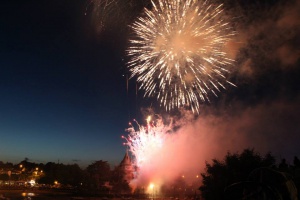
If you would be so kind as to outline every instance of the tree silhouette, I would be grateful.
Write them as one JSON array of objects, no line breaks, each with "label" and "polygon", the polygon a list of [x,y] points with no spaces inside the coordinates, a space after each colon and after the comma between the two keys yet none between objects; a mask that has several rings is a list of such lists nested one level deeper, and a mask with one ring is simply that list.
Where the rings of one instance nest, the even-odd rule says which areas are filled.
[{"label": "tree silhouette", "polygon": [[246,149],[240,154],[234,154],[228,153],[222,161],[215,159],[212,160],[212,164],[206,162],[206,172],[201,174],[202,178],[202,186],[199,188],[201,192],[202,197],[207,200],[214,199],[212,200],[225,199],[224,190],[227,186],[243,181],[246,181],[250,173],[255,169],[262,167],[275,167],[275,158],[271,154],[267,154],[263,157],[252,149]]},{"label": "tree silhouette", "polygon": [[287,163],[286,164],[286,159],[282,159],[278,167],[280,171],[285,171],[285,172],[289,171],[289,167]]},{"label": "tree silhouette", "polygon": [[39,183],[53,185],[55,181],[58,181],[58,183],[66,185],[77,186],[81,184],[84,178],[83,176],[83,172],[77,164],[67,165],[59,164],[51,162],[49,162],[43,167],[44,171],[43,169],[44,176],[40,178]]},{"label": "tree silhouette", "polygon": [[124,169],[121,168],[123,167],[117,166],[112,170],[111,174],[111,178],[110,181],[112,186],[113,192],[116,194],[127,194],[131,193],[131,189],[128,182],[125,180],[124,179],[125,173]]},{"label": "tree silhouette", "polygon": [[300,161],[298,157],[296,156],[295,156],[293,161],[294,167],[299,168],[300,168]]},{"label": "tree silhouette", "polygon": [[88,177],[88,184],[91,189],[101,190],[105,190],[104,184],[110,180],[111,173],[110,168],[110,166],[107,161],[99,160],[100,161],[96,161],[87,167],[86,170]]}]

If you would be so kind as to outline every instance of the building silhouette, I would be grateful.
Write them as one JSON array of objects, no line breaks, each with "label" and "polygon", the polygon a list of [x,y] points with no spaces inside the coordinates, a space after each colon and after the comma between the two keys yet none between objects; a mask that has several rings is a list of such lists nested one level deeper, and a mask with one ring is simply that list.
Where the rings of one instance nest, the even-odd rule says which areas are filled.
[{"label": "building silhouette", "polygon": [[134,175],[135,171],[134,166],[128,153],[128,151],[126,151],[125,155],[119,166],[121,171],[123,172],[123,180],[127,181],[129,183],[134,179]]}]

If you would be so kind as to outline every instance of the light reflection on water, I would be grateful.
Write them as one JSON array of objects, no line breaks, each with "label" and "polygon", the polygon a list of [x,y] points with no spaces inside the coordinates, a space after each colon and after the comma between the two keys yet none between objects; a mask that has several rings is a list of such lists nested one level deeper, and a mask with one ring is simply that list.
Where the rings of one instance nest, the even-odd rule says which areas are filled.
[{"label": "light reflection on water", "polygon": [[24,192],[20,195],[23,197],[31,197],[35,196],[35,193],[30,192],[28,193]]},{"label": "light reflection on water", "polygon": [[71,194],[64,193],[60,193],[42,192],[38,191],[36,192],[32,191],[28,192],[22,191],[11,191],[5,190],[7,191],[1,190],[0,193],[0,200],[124,200],[120,198],[110,198],[112,199],[97,197],[81,197],[75,196],[70,193]]},{"label": "light reflection on water", "polygon": [[51,195],[51,193],[47,194],[43,194],[30,192],[6,192],[8,193],[3,193],[3,194],[2,198],[0,195],[0,200],[36,200],[55,200],[53,199],[60,200],[69,200],[73,198],[69,196],[59,196]]}]

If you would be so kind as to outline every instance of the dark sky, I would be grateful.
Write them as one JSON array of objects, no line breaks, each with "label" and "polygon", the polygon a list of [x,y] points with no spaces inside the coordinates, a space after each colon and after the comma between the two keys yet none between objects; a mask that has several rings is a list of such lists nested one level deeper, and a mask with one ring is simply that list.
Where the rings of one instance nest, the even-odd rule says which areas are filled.
[{"label": "dark sky", "polygon": [[40,1],[1,1],[0,24],[0,64],[1,68],[0,77],[0,160],[5,161],[18,162],[27,157],[33,162],[45,162],[49,161],[69,163],[88,164],[95,160],[103,159],[115,163],[120,161],[125,151],[120,138],[127,126],[128,120],[128,107],[126,91],[126,80],[122,75],[123,62],[118,45],[113,37],[97,35],[89,16],[85,15],[87,3],[86,1],[68,1],[64,0],[52,1],[44,0]]},{"label": "dark sky", "polygon": [[[118,164],[126,151],[120,136],[124,134],[129,120],[141,114],[142,102],[147,101],[135,98],[134,83],[132,79],[127,95],[125,63],[127,59],[124,52],[128,38],[127,25],[142,7],[134,1],[127,0],[116,10],[108,12],[102,26],[89,1],[83,0],[9,0],[0,2],[0,155],[0,160],[18,163],[26,157],[33,162],[62,162],[66,164],[77,163],[81,166],[85,166],[96,160],[106,160],[113,164]],[[240,131],[243,135],[242,140],[246,140],[245,147],[254,147],[263,151],[274,151],[279,155],[296,155],[300,150],[298,143],[300,138],[299,103],[300,72],[299,67],[300,49],[299,31],[300,23],[299,1],[229,1],[225,1],[226,12],[233,17],[234,26],[238,33],[235,46],[236,69],[229,79],[239,87],[225,90],[209,104],[205,103],[198,119],[205,119],[212,115],[221,120],[220,129],[231,125],[232,132]],[[161,108],[156,108],[155,113],[163,112]],[[124,3],[133,2],[128,8]],[[245,126],[233,128],[238,124]],[[234,140],[233,136],[227,136]]]}]

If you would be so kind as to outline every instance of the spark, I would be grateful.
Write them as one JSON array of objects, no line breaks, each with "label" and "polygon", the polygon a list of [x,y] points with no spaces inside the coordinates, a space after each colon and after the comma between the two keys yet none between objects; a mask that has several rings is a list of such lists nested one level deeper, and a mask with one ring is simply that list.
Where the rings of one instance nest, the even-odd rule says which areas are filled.
[{"label": "spark", "polygon": [[215,5],[203,0],[159,0],[157,1],[151,1],[152,5],[152,10],[144,8],[144,16],[138,17],[134,23],[130,26],[133,32],[133,36],[129,41],[130,45],[127,51],[129,58],[128,67],[131,73],[131,77],[137,77],[137,80],[140,84],[139,89],[145,91],[144,96],[155,96],[161,105],[168,111],[188,105],[194,113],[199,111],[200,103],[206,101],[210,101],[209,97],[211,93],[216,97],[218,92],[225,88],[225,84],[236,86],[226,79],[235,60],[229,58],[225,50],[225,46],[232,38],[235,34],[223,13],[223,5]]},{"label": "spark", "polygon": [[113,28],[118,27],[119,32],[123,27],[123,25],[127,24],[129,19],[131,18],[132,9],[136,8],[132,2],[134,0],[88,0],[88,3],[86,7],[86,16],[88,12],[91,16],[91,19],[95,28],[95,29],[98,33],[102,33],[106,30],[116,30]]},{"label": "spark", "polygon": [[153,158],[163,147],[164,142],[170,130],[170,128],[164,125],[161,119],[157,119],[155,122],[151,120],[150,116],[147,119],[147,125],[145,126],[140,125],[136,120],[134,120],[138,127],[138,130],[135,130],[134,126],[130,122],[130,128],[126,129],[129,133],[127,137],[123,136],[122,137],[126,142],[124,143],[129,149],[134,158],[134,163],[138,168],[142,168],[145,165],[147,165],[147,162],[152,160]]},{"label": "spark", "polygon": [[[100,32],[104,29],[107,23],[108,18],[109,20],[108,16],[116,16],[117,11],[116,8],[118,8],[118,2],[115,0],[89,0],[86,8],[86,12],[85,15],[87,15],[88,10],[90,10],[91,8],[92,19],[96,27],[96,30]],[[111,14],[114,13],[114,15]]]}]

